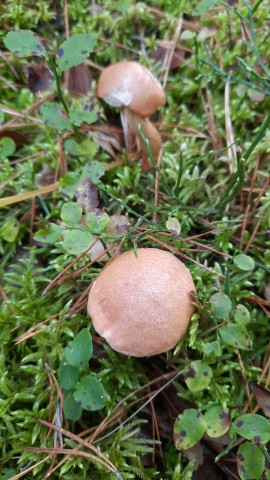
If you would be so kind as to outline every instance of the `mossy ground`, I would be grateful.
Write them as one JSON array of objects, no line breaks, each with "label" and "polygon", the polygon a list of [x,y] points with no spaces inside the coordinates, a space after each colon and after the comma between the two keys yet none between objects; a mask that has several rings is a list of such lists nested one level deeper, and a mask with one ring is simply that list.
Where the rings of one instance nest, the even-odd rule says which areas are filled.
[{"label": "mossy ground", "polygon": [[[132,227],[127,234],[113,238],[126,250],[142,246],[165,248],[176,253],[188,266],[196,284],[198,307],[185,338],[174,352],[147,359],[134,359],[115,353],[94,334],[94,355],[88,368],[102,383],[107,393],[107,407],[97,413],[84,412],[79,422],[62,422],[62,427],[77,436],[72,438],[62,437],[67,448],[76,448],[80,434],[89,430],[95,437],[94,446],[106,455],[125,479],[200,479],[207,471],[209,479],[239,478],[236,468],[235,444],[216,465],[214,458],[229,443],[201,441],[189,456],[175,448],[172,432],[175,419],[187,407],[197,408],[203,412],[216,403],[229,408],[232,419],[245,412],[253,412],[257,405],[249,386],[251,382],[269,385],[269,304],[270,261],[269,130],[255,144],[269,111],[270,80],[267,60],[270,54],[268,1],[244,2],[208,2],[132,1],[91,3],[85,0],[63,2],[21,1],[4,3],[0,7],[0,32],[3,37],[10,29],[33,29],[54,52],[65,38],[68,23],[71,34],[94,33],[98,34],[98,43],[90,58],[93,91],[101,68],[120,60],[135,60],[147,66],[162,82],[166,75],[166,106],[161,108],[153,119],[162,134],[164,148],[159,175],[158,199],[155,195],[156,171],[143,172],[136,158],[128,158],[123,146],[119,112],[105,106],[96,130],[103,134],[109,126],[111,134],[105,139],[115,154],[115,158],[90,134],[87,156],[63,155],[63,138],[54,129],[39,122],[38,100],[27,86],[25,71],[33,59],[19,59],[6,51],[2,41],[0,107],[5,116],[0,131],[2,136],[13,136],[17,150],[11,158],[1,158],[0,184],[2,198],[38,188],[37,177],[45,166],[57,176],[60,171],[80,172],[87,161],[96,160],[108,166],[116,157],[121,165],[105,171],[99,191],[100,206],[109,214],[127,215]],[[103,480],[117,478],[96,460],[73,455],[56,468],[64,455],[52,456],[39,464],[48,454],[29,451],[27,447],[52,448],[60,445],[52,431],[37,420],[41,419],[55,424],[61,404],[57,382],[57,371],[66,344],[83,328],[89,325],[83,293],[104,266],[98,262],[83,270],[89,259],[81,258],[64,277],[44,294],[45,287],[75,259],[63,250],[61,243],[50,245],[37,243],[33,238],[36,231],[45,228],[49,222],[59,223],[62,206],[66,200],[60,192],[15,203],[0,209],[1,287],[0,334],[0,438],[2,479],[15,478],[25,470],[25,478],[45,478],[46,472],[54,470],[50,478]],[[194,360],[201,360],[211,366],[213,377],[208,387],[197,392],[188,389],[184,377],[180,376],[163,390],[164,383]],[[245,327],[252,342],[250,348],[227,341],[218,332],[226,324],[235,323],[235,309],[238,304],[245,305],[250,315],[250,321]],[[153,54],[160,41],[167,41],[170,53],[177,44],[183,57],[176,69],[165,68],[164,55],[157,61]],[[224,292],[233,303],[230,313],[218,319],[213,314],[210,299],[216,292]],[[254,260],[254,269],[240,270],[233,259],[242,252]],[[181,234],[172,233],[165,226],[171,216],[179,222]],[[117,417],[112,417],[113,410],[120,401]],[[195,464],[201,454],[202,460],[199,467]],[[35,325],[47,321],[37,331]],[[16,115],[26,111],[24,119]],[[229,147],[236,146],[236,156]],[[35,335],[28,334],[33,327]],[[27,337],[17,342],[27,332]],[[120,150],[113,148],[120,143]]]}]

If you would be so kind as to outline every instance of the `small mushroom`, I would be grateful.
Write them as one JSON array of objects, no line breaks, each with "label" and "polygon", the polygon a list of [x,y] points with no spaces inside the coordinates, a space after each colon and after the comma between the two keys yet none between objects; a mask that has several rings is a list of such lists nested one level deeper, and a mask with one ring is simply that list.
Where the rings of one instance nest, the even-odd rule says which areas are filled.
[{"label": "small mushroom", "polygon": [[152,248],[139,248],[135,254],[133,250],[123,253],[105,267],[94,283],[89,293],[88,306],[88,311],[92,319],[95,330],[104,337],[112,348],[119,352],[137,357],[155,355],[173,348],[185,333],[194,310],[190,293],[196,291],[191,275],[183,263],[171,254],[163,250]]},{"label": "small mushroom", "polygon": [[144,160],[148,157],[138,131],[138,126],[141,122],[144,134],[149,141],[152,153],[155,160],[157,160],[162,143],[160,135],[156,128],[152,125],[148,118],[156,111],[158,107],[165,104],[166,98],[163,89],[158,81],[147,68],[134,61],[122,61],[108,67],[103,70],[99,79],[97,87],[97,96],[113,107],[117,107],[121,108],[121,118],[127,150],[130,151],[131,147],[131,136],[135,135],[141,149]]}]

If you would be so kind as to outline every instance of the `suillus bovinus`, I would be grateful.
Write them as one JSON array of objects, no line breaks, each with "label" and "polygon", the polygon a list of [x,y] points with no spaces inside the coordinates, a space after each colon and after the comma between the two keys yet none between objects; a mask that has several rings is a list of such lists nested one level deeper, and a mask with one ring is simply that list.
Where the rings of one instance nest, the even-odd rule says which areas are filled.
[{"label": "suillus bovinus", "polygon": [[190,273],[183,263],[169,252],[154,248],[139,248],[135,254],[133,250],[125,252],[109,263],[98,276],[89,293],[88,306],[88,311],[92,319],[95,330],[103,337],[113,349],[124,354],[139,357],[155,355],[166,351],[174,347],[185,333],[194,310],[191,293],[196,290]]},{"label": "suillus bovinus", "polygon": [[131,139],[132,135],[135,135],[141,150],[144,161],[144,165],[146,170],[152,165],[148,162],[147,164],[147,153],[143,142],[141,141],[138,129],[140,123],[144,134],[149,141],[150,147],[154,159],[157,161],[160,150],[162,144],[161,137],[158,131],[150,121],[149,117],[155,113],[158,107],[165,105],[166,99],[162,86],[147,68],[134,61],[121,61],[109,66],[103,70],[99,79],[97,87],[97,96],[102,99],[110,106],[120,108],[121,114],[121,118],[127,151],[130,150]]}]

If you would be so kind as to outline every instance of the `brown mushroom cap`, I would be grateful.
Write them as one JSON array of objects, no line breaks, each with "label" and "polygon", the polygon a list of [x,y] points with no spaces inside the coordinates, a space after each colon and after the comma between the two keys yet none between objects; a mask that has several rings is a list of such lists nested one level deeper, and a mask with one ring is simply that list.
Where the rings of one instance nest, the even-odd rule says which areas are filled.
[{"label": "brown mushroom cap", "polygon": [[130,61],[123,61],[112,65],[104,69],[99,79],[97,87],[97,96],[101,98],[110,105],[116,107],[127,107],[142,118],[150,116],[155,112],[158,107],[165,104],[166,98],[163,90],[159,82],[151,73],[148,69],[136,62]]},{"label": "brown mushroom cap", "polygon": [[181,261],[168,252],[153,248],[142,248],[137,250],[137,258],[132,250],[122,254],[110,263],[99,275],[93,285],[89,295],[88,308],[96,331],[105,338],[111,347],[119,352],[137,357],[155,355],[168,350],[175,346],[186,331],[194,308],[189,292],[196,290],[191,276],[188,270]]}]

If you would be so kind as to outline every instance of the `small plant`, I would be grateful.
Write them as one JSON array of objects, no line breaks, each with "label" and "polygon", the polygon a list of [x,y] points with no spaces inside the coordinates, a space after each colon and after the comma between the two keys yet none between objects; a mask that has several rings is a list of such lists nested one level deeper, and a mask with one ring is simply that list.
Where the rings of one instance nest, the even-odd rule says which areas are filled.
[{"label": "small plant", "polygon": [[[241,480],[260,480],[264,471],[268,454],[265,446],[270,440],[270,423],[268,419],[255,413],[247,413],[232,420],[229,406],[226,402],[220,403],[216,402],[209,405],[203,413],[198,409],[186,409],[177,419],[174,425],[174,439],[177,450],[184,451],[191,448],[199,442],[205,434],[212,438],[219,438],[227,432],[233,439],[224,452],[217,457],[218,459],[232,448],[237,435],[248,441],[242,442],[237,452],[237,468]],[[222,320],[222,326],[218,326],[218,333],[215,341],[210,344],[203,344],[202,349],[207,359],[213,354],[222,355],[222,347],[246,350],[251,350],[252,343],[246,328],[250,323],[250,313],[244,305],[238,303],[234,309],[233,304],[229,296],[221,292],[217,292],[210,297],[211,313],[216,322]],[[200,360],[196,360],[187,367],[184,375],[185,381],[189,391],[194,394],[208,388],[210,384],[213,374],[211,367]],[[232,271],[234,267],[243,272],[251,272],[254,268],[254,263],[251,257],[244,254],[237,254],[233,259]],[[269,417],[269,409],[270,393],[260,387],[253,386],[258,404]]]},{"label": "small plant", "polygon": [[92,97],[78,101],[70,108],[65,100],[61,87],[61,73],[84,62],[95,46],[97,39],[96,35],[92,34],[84,34],[74,35],[60,45],[57,52],[57,60],[55,62],[51,53],[43,44],[37,35],[29,30],[20,30],[7,33],[4,39],[5,46],[16,55],[20,57],[43,57],[47,62],[55,77],[57,94],[62,106],[54,102],[47,102],[41,106],[40,112],[45,124],[49,125],[60,132],[73,129],[78,134],[77,127],[86,122],[90,124],[96,121],[99,113],[98,103]]},{"label": "small plant", "polygon": [[65,353],[58,370],[59,383],[63,390],[64,398],[64,413],[67,419],[75,421],[80,419],[83,410],[94,411],[102,409],[106,404],[106,393],[100,382],[92,375],[83,374],[84,370],[88,367],[88,363],[92,355],[93,350],[92,343],[92,338],[88,329],[84,328],[76,335],[73,341],[69,342],[65,349]]},{"label": "small plant", "polygon": [[62,205],[60,216],[63,224],[50,223],[45,229],[40,231],[35,234],[35,239],[43,243],[53,244],[62,241],[63,250],[73,255],[78,255],[90,250],[90,256],[93,258],[100,255],[91,254],[99,236],[101,239],[104,251],[106,248],[105,240],[111,242],[118,239],[128,231],[130,227],[130,223],[125,216],[117,214],[110,216],[106,213],[104,209],[96,208],[99,206],[98,189],[101,185],[100,178],[104,173],[104,169],[103,165],[95,161],[85,165],[80,176],[79,172],[70,172],[64,177],[60,179],[60,191],[64,197],[71,199]]}]

